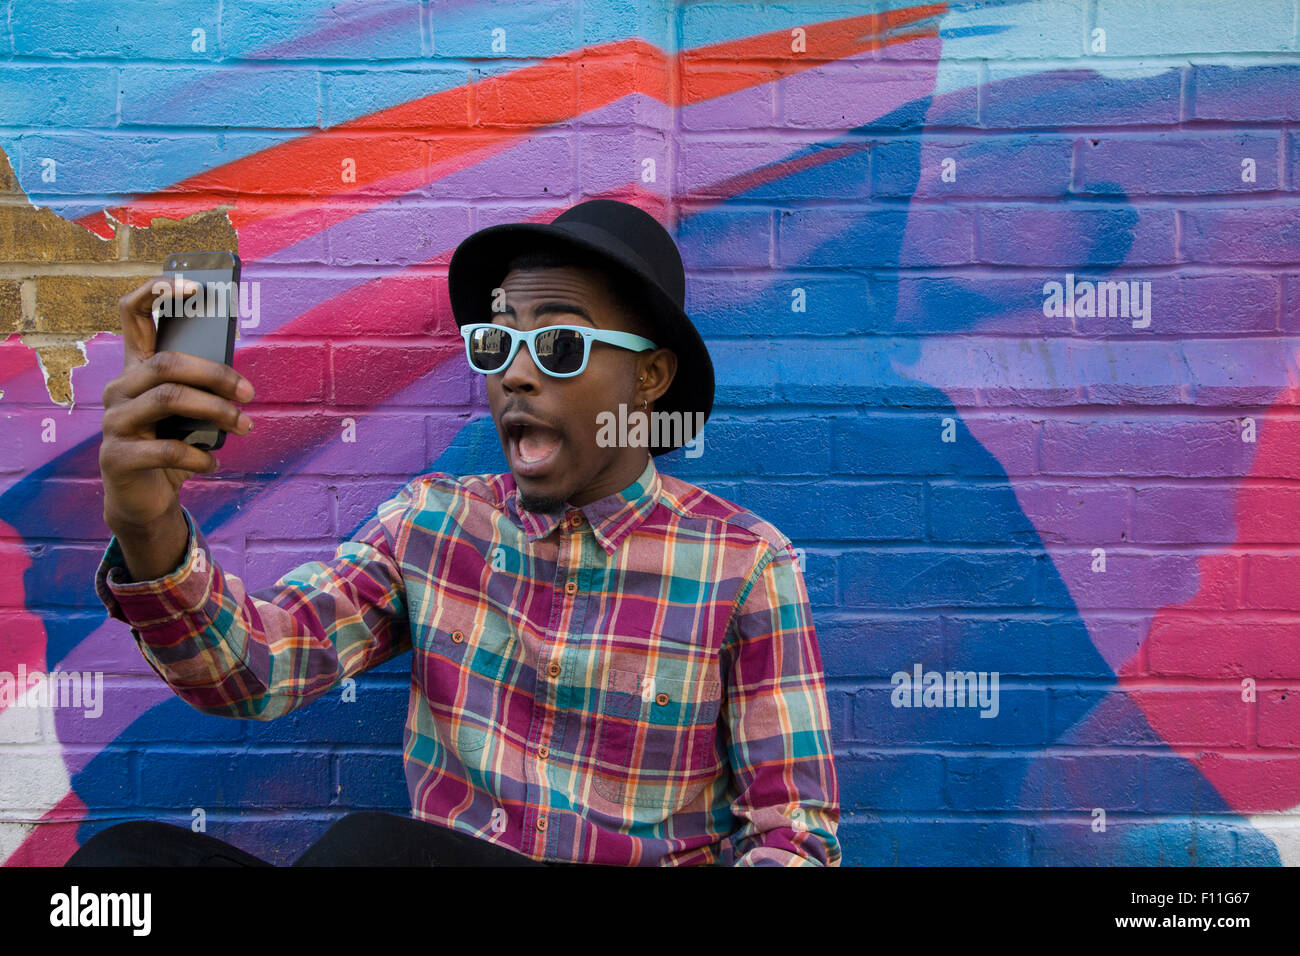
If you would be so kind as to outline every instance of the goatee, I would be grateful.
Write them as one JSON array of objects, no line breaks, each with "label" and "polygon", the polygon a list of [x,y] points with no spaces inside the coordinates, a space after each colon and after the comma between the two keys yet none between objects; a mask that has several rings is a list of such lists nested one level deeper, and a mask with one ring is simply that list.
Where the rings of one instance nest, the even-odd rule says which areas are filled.
[{"label": "goatee", "polygon": [[548,514],[563,511],[566,502],[553,497],[535,496],[529,495],[521,491],[518,498],[518,504],[521,509],[538,514]]}]

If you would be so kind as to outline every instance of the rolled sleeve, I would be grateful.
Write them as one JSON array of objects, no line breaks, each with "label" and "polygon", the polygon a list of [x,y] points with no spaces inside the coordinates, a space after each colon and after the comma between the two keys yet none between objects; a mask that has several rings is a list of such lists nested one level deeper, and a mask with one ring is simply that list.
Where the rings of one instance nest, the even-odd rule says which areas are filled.
[{"label": "rolled sleeve", "polygon": [[131,582],[116,538],[110,541],[96,575],[96,590],[111,616],[128,624],[144,658],[175,693],[200,712],[258,720],[273,719],[319,698],[342,679],[362,672],[410,648],[404,579],[394,549],[410,501],[409,486],[384,503],[354,539],[340,543],[332,560],[307,562],[285,574],[272,586],[248,593],[241,579],[220,569],[191,515],[185,512],[190,535],[184,560],[174,571],[153,581]]}]

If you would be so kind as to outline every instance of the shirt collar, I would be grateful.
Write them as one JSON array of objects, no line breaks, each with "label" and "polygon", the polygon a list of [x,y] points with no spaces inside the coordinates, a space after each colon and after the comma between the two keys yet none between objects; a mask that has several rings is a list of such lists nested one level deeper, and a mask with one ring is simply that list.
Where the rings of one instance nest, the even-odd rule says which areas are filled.
[{"label": "shirt collar", "polygon": [[565,511],[541,514],[518,509],[518,492],[510,475],[511,488],[506,503],[508,513],[524,530],[529,540],[534,541],[544,538],[563,524],[568,529],[580,527],[585,517],[603,550],[611,554],[622,540],[644,521],[658,503],[662,487],[661,479],[651,456],[639,477],[623,490],[579,507],[566,505]]}]

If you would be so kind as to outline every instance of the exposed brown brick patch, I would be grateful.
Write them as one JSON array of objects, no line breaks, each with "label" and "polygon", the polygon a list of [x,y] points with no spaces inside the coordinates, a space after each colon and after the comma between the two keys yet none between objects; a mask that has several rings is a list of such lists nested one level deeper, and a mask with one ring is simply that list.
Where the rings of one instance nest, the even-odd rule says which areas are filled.
[{"label": "exposed brown brick patch", "polygon": [[22,323],[21,290],[19,282],[10,280],[0,281],[0,339],[14,332],[20,331]]},{"label": "exposed brown brick patch", "polygon": [[171,253],[179,251],[223,251],[237,252],[237,236],[223,208],[194,214],[184,220],[154,219],[148,229],[127,226],[118,228],[126,231],[128,246],[127,256],[131,260],[157,261],[160,265]]},{"label": "exposed brown brick patch", "polygon": [[19,190],[14,172],[7,156],[0,149],[0,196],[19,194]]},{"label": "exposed brown brick patch", "polygon": [[36,299],[34,331],[68,334],[84,340],[101,331],[121,332],[117,304],[119,299],[157,273],[147,272],[139,275],[120,277],[61,275],[40,276],[35,279]]},{"label": "exposed brown brick patch", "polygon": [[53,402],[72,403],[71,370],[86,363],[80,345],[100,332],[120,333],[117,303],[121,297],[161,271],[164,258],[176,251],[237,250],[237,238],[223,207],[194,214],[184,220],[154,219],[148,228],[119,226],[116,236],[104,240],[79,225],[62,218],[49,209],[25,203],[8,158],[0,151],[0,280],[0,337],[19,332],[24,343],[37,351],[47,375],[47,386]]},{"label": "exposed brown brick patch", "polygon": [[76,344],[48,344],[33,346],[45,371],[47,388],[53,402],[71,406],[73,397],[70,379],[71,370],[86,364],[86,358]]},{"label": "exposed brown brick patch", "polygon": [[62,218],[47,208],[20,204],[0,205],[0,261],[44,263],[61,262],[111,262],[117,260],[117,239],[100,239],[84,228]]}]

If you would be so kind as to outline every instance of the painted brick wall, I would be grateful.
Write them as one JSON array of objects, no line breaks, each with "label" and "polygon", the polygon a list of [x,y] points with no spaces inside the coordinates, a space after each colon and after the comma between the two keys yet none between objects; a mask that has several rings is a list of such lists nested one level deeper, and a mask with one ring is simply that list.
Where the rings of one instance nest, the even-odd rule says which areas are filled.
[{"label": "painted brick wall", "polygon": [[[96,461],[103,385],[122,369],[115,302],[177,249],[234,249],[260,297],[247,302],[234,364],[258,386],[253,435],[227,443],[218,475],[192,480],[182,493],[226,569],[254,589],[331,550],[415,473],[504,471],[481,382],[466,370],[445,296],[445,262],[461,238],[490,223],[550,218],[580,199],[603,195],[641,204],[674,230],[688,267],[688,308],[713,352],[720,387],[701,458],[673,454],[662,467],[757,511],[800,546],[826,668],[841,789],[846,864],[1289,864],[1300,860],[1300,430],[1296,416],[1300,302],[1300,54],[1295,0],[1229,4],[1056,0],[980,4],[569,2],[44,2],[3,0],[0,42],[0,861],[56,864],[109,823],[140,816],[191,825],[283,863],[351,808],[406,809],[399,748],[409,680],[404,656],[283,720],[260,725],[202,716],[171,696],[95,598],[91,580],[106,541]],[[102,712],[39,701],[19,673],[103,675]],[[926,682],[954,672],[983,675],[992,697],[973,708],[925,695]]]}]

